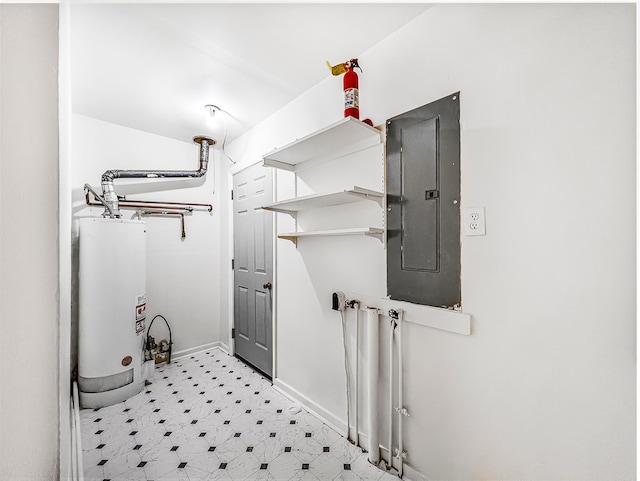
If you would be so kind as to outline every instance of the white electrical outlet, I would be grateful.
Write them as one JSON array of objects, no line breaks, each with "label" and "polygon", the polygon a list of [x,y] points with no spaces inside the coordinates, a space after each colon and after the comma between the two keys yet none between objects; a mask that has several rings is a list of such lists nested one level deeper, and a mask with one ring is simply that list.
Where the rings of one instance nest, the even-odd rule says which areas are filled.
[{"label": "white electrical outlet", "polygon": [[465,236],[478,236],[486,234],[485,215],[484,207],[478,207],[474,208],[465,208],[463,214],[463,225]]}]

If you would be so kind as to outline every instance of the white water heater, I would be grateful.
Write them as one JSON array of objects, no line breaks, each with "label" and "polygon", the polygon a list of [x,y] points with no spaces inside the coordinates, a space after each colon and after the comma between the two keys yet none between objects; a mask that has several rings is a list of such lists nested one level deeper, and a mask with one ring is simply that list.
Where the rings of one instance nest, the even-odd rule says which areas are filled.
[{"label": "white water heater", "polygon": [[146,284],[145,280],[146,264],[146,230],[144,222],[114,218],[86,218],[79,221],[79,295],[78,382],[81,406],[87,408],[98,408],[121,402],[140,392],[144,384],[142,370],[146,312]]}]

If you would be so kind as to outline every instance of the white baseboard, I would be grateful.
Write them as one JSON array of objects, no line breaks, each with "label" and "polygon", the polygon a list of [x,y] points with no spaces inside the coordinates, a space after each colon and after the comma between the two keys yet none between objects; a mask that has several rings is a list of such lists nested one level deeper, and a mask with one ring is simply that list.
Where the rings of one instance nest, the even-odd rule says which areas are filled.
[{"label": "white baseboard", "polygon": [[403,481],[429,481],[429,479],[424,475],[413,468],[408,464],[405,463],[403,466],[404,473],[403,477]]},{"label": "white baseboard", "polygon": [[194,347],[173,352],[172,355],[172,360],[176,360],[201,352],[217,348],[228,354],[228,346],[220,341],[214,341],[216,342],[209,343]]},{"label": "white baseboard", "polygon": [[[403,465],[403,474],[402,481],[430,481],[427,477],[418,471],[409,464],[405,462]],[[388,448],[380,445],[380,457],[386,462],[389,458]],[[368,443],[368,435],[359,432],[359,442],[361,446],[365,446],[365,450]],[[400,464],[398,459],[394,458],[393,461],[393,468],[397,471],[399,470]]]},{"label": "white baseboard", "polygon": [[344,437],[346,430],[346,423],[293,388],[279,379],[273,379],[273,386],[276,390],[295,402],[301,404],[305,410],[315,415],[326,424]]},{"label": "white baseboard", "polygon": [[[284,382],[278,379],[274,379],[273,386],[276,390],[286,396],[293,401],[302,405],[304,409],[316,416],[326,424],[343,436],[346,434],[346,423],[341,420]],[[403,463],[403,481],[430,481],[427,477],[406,463]],[[368,443],[368,435],[359,432],[359,446],[366,450]],[[382,459],[388,459],[388,449],[380,445],[381,455]],[[399,461],[394,459],[394,467],[397,471],[399,467]]]},{"label": "white baseboard", "polygon": [[[409,464],[405,462],[403,465],[403,472],[402,481],[430,481],[427,477],[418,471]],[[388,450],[389,449],[383,446],[380,446],[380,455],[382,460],[386,463],[389,458]],[[366,435],[360,434],[360,438],[359,441],[362,446],[367,446],[368,437]],[[396,475],[399,470],[400,464],[398,458],[393,458],[393,467],[396,471]]]}]

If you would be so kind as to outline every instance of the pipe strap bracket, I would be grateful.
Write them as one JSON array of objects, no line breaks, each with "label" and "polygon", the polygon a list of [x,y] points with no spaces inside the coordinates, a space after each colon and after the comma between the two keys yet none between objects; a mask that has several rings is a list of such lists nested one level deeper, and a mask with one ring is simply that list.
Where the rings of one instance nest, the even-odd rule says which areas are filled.
[{"label": "pipe strap bracket", "polygon": [[394,458],[398,459],[403,458],[401,459],[406,459],[408,455],[407,451],[405,450],[402,451],[402,454],[400,454],[399,450],[396,448],[394,451]]},{"label": "pipe strap bracket", "polygon": [[396,406],[395,411],[405,417],[409,417],[410,415],[406,407],[397,407]]}]

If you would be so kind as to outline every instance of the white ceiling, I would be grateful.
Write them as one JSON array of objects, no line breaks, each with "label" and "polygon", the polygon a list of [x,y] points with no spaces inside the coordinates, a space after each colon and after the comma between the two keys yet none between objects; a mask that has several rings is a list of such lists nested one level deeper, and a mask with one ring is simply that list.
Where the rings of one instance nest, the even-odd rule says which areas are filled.
[{"label": "white ceiling", "polygon": [[227,142],[237,137],[308,89],[330,75],[325,62],[337,63],[356,57],[427,9],[428,4],[215,4],[71,4],[71,23],[72,104],[74,112],[124,126],[185,141],[198,134],[206,133],[204,104],[213,103],[229,113]]}]

